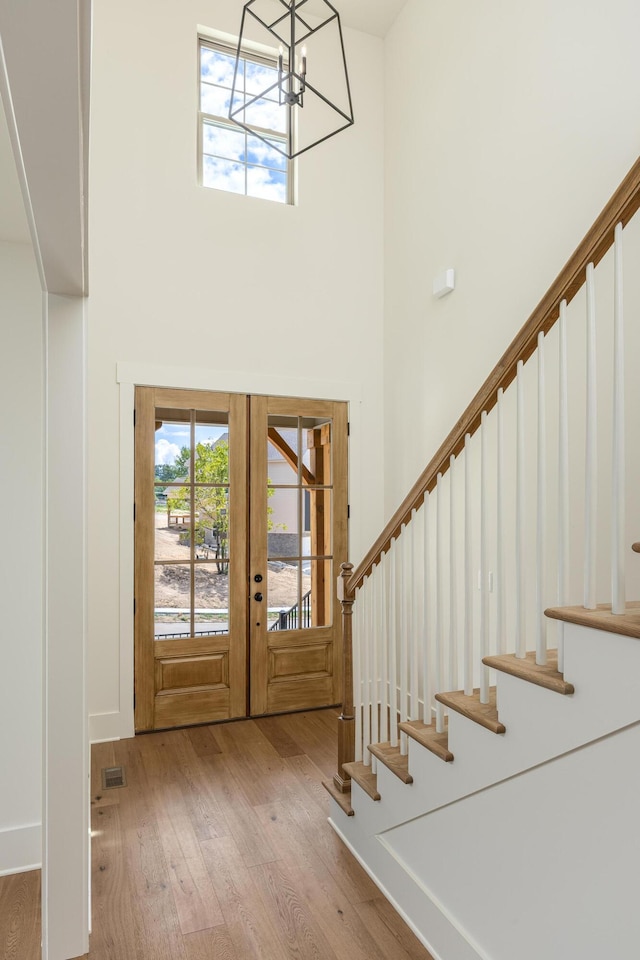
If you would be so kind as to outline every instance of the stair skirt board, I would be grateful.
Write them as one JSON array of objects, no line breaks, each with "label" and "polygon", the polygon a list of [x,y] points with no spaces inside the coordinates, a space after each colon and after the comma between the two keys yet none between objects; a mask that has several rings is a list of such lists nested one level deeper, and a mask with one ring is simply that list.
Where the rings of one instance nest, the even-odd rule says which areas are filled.
[{"label": "stair skirt board", "polygon": [[[396,824],[378,834],[371,834],[366,826],[366,818],[348,821],[347,835],[339,826],[345,820],[336,807],[332,807],[329,823],[381,891],[436,960],[449,960],[496,959],[484,950],[395,849],[385,835],[411,826],[414,822],[428,817],[521,780],[523,776],[554,768],[565,760],[582,755],[584,748],[606,746],[608,741],[615,741],[623,734],[637,735],[640,728],[640,719],[624,727],[608,733],[589,743],[575,747],[562,754],[487,786],[411,820]],[[412,921],[411,916],[419,919],[422,930]],[[548,812],[543,819],[545,824],[549,822]]]},{"label": "stair skirt board", "polygon": [[[349,821],[349,839],[337,825],[345,818],[338,806],[333,804],[329,824],[379,889],[435,960],[492,960],[461,926],[451,914],[413,874],[409,872],[387,847],[383,839],[375,837],[354,836],[358,827],[354,819]],[[421,923],[434,935],[428,939],[413,921],[412,917],[421,917]]]}]

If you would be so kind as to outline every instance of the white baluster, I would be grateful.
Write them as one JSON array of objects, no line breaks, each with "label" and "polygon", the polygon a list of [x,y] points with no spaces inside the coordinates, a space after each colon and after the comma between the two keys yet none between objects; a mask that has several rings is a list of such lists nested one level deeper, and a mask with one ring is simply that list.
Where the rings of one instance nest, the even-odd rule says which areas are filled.
[{"label": "white baluster", "polygon": [[499,387],[497,394],[497,458],[496,473],[497,477],[496,488],[497,492],[496,507],[496,613],[496,649],[498,654],[504,654],[506,650],[506,601],[504,577],[504,511],[503,507],[504,493],[504,436],[503,413],[503,388]]},{"label": "white baluster", "polygon": [[471,470],[470,455],[471,437],[468,433],[465,438],[465,615],[464,638],[464,693],[469,696],[473,694],[473,608],[474,586],[472,546],[473,541],[472,534]]},{"label": "white baluster", "polygon": [[365,581],[362,588],[363,614],[362,619],[363,623],[362,640],[362,655],[363,697],[363,722],[362,726],[363,746],[363,762],[365,766],[370,766],[372,757],[367,745],[372,744],[371,733],[371,577],[371,573]]},{"label": "white baluster", "polygon": [[[407,544],[409,537],[405,526],[403,524],[398,542],[399,576],[400,618],[400,634],[399,638],[400,648],[400,722],[408,721],[408,671],[407,612],[408,605],[407,586]],[[407,737],[404,733],[400,738],[400,748],[403,755],[407,753]]]},{"label": "white baluster", "polygon": [[588,609],[596,609],[597,491],[598,476],[597,455],[597,417],[596,326],[594,264],[590,262],[586,271],[587,323],[586,349],[587,353],[586,392],[586,433],[585,456],[585,516],[584,520],[585,532],[584,563],[584,606]]},{"label": "white baluster", "polygon": [[[558,459],[558,605],[563,606],[568,603],[567,595],[569,579],[569,452],[567,334],[566,302],[564,299],[560,305],[559,328],[559,409]],[[558,622],[558,670],[563,673],[564,665],[564,623]]]},{"label": "white baluster", "polygon": [[404,527],[400,527],[400,535],[396,541],[396,621],[397,627],[396,642],[397,646],[396,653],[396,662],[398,673],[397,681],[398,699],[398,720],[404,720],[404,700],[407,688],[404,670],[405,665],[404,646],[404,559],[403,555],[404,549]]},{"label": "white baluster", "polygon": [[518,361],[516,387],[517,391],[516,468],[516,571],[515,607],[516,657],[525,658],[526,652],[526,615],[525,588],[525,518],[526,514],[525,493],[525,443],[523,361]]},{"label": "white baluster", "polygon": [[[443,530],[444,512],[442,506],[442,476],[440,472],[437,477],[436,526],[436,540],[435,629],[434,633],[435,651],[435,672],[437,688],[437,692],[444,692],[444,687],[443,626],[442,605],[443,544],[444,539]],[[444,706],[438,702],[436,706],[436,726],[437,732],[444,732]]]},{"label": "white baluster", "polygon": [[382,588],[379,594],[379,601],[380,645],[380,662],[381,670],[380,683],[381,687],[380,704],[380,715],[379,732],[380,742],[388,742],[388,705],[389,701],[388,676],[388,657],[387,653],[388,643],[389,570],[390,566],[388,551],[383,557],[381,563],[382,570],[381,574]]},{"label": "white baluster", "polygon": [[612,613],[622,615],[625,611],[625,458],[624,342],[622,223],[615,227],[614,258],[614,344],[612,464]]},{"label": "white baluster", "polygon": [[390,570],[391,594],[389,612],[389,734],[390,744],[395,747],[398,743],[397,716],[398,712],[397,705],[397,611],[398,597],[397,542],[394,538],[391,543],[390,554],[391,563]]},{"label": "white baluster", "polygon": [[354,756],[356,761],[363,761],[362,716],[362,679],[361,660],[362,638],[362,586],[357,592],[352,614],[353,618],[353,667],[355,730],[355,749]]},{"label": "white baluster", "polygon": [[[371,684],[371,740],[374,744],[379,742],[379,665],[380,661],[379,652],[380,623],[378,615],[378,595],[380,591],[381,571],[380,561],[373,569],[371,577],[371,641],[372,645]],[[375,758],[372,758],[372,771],[376,772]]]},{"label": "white baluster", "polygon": [[411,619],[411,627],[409,640],[410,644],[410,719],[418,720],[420,716],[419,709],[419,682],[420,678],[419,665],[419,614],[418,605],[420,600],[418,578],[419,567],[416,556],[417,530],[416,510],[412,511],[410,535],[411,559],[409,579],[410,583],[410,598],[412,614]]},{"label": "white baluster", "polygon": [[450,506],[449,527],[450,559],[449,592],[450,605],[449,616],[449,644],[448,675],[447,684],[452,691],[458,688],[458,674],[457,651],[458,642],[457,631],[457,589],[456,548],[457,544],[456,535],[456,519],[454,485],[455,473],[455,457],[451,455],[449,474]]},{"label": "white baluster", "polygon": [[430,555],[430,494],[425,494],[423,510],[424,538],[423,544],[424,556],[423,568],[424,576],[424,596],[423,611],[424,615],[423,628],[423,721],[426,725],[431,723],[431,708],[433,693],[432,646],[430,631],[430,613],[431,591],[430,576],[431,572]]},{"label": "white baluster", "polygon": [[[487,513],[488,489],[486,439],[487,427],[486,429],[487,412],[483,411],[481,417],[480,437],[481,443],[481,514],[480,547],[481,556],[480,575],[480,660],[489,654],[489,608],[488,585],[488,518]],[[484,704],[489,703],[489,668],[480,663],[480,701]]]},{"label": "white baluster", "polygon": [[537,509],[536,594],[536,664],[543,665],[547,663],[546,640],[546,621],[544,615],[546,571],[546,482],[546,393],[544,343],[544,335],[541,331],[538,336],[538,432],[537,455],[538,459],[537,470]]}]

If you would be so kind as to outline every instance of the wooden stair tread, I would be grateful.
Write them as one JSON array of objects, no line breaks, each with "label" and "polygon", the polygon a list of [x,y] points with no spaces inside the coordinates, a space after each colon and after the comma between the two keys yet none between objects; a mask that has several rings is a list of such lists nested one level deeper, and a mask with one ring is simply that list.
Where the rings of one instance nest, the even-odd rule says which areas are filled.
[{"label": "wooden stair tread", "polygon": [[561,694],[567,695],[575,693],[574,686],[564,680],[564,676],[558,671],[557,650],[548,650],[547,655],[547,665],[537,665],[535,652],[528,652],[524,659],[517,658],[514,654],[484,657],[482,662],[489,667],[541,686]]},{"label": "wooden stair tread", "polygon": [[437,733],[435,723],[430,724],[426,724],[421,721],[410,721],[399,723],[399,729],[444,761],[449,762],[453,761],[454,757],[448,747],[448,731],[446,730],[442,733]]},{"label": "wooden stair tread", "polygon": [[586,609],[581,606],[554,608],[550,608],[545,611],[545,615],[551,618],[579,625],[640,639],[640,601],[627,602],[625,614],[612,614],[610,604],[602,604],[597,606],[595,610]]},{"label": "wooden stair tread", "polygon": [[380,794],[377,789],[377,778],[376,774],[372,772],[371,767],[359,761],[356,761],[343,764],[343,771],[354,781],[375,801],[381,800]]},{"label": "wooden stair tread", "polygon": [[471,696],[465,695],[464,691],[458,691],[436,694],[435,699],[446,706],[498,735],[505,732],[505,726],[499,721],[496,700],[496,687],[491,687],[489,691],[489,703],[483,705],[480,701],[480,690],[476,688]]},{"label": "wooden stair tread", "polygon": [[322,785],[339,805],[347,816],[354,816],[354,811],[351,805],[351,796],[350,792],[340,792],[331,779],[326,781],[322,781]]},{"label": "wooden stair tread", "polygon": [[388,741],[387,743],[371,744],[368,748],[372,755],[386,766],[403,782],[407,784],[413,783],[413,779],[408,770],[408,756],[400,754],[400,748],[392,746]]}]

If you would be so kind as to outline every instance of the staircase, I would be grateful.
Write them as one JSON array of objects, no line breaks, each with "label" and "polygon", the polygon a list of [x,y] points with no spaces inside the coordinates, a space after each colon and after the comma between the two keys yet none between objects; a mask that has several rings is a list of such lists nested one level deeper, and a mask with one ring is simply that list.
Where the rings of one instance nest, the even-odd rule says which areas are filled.
[{"label": "staircase", "polygon": [[[332,826],[435,957],[444,960],[600,960],[604,955],[629,960],[640,951],[640,922],[634,900],[640,851],[634,801],[640,788],[640,603],[625,600],[630,582],[640,595],[640,566],[628,546],[640,515],[640,493],[633,438],[640,430],[640,385],[636,385],[631,358],[640,354],[640,285],[634,269],[623,295],[623,261],[640,252],[640,226],[632,220],[640,204],[640,166],[637,162],[358,568],[345,564],[337,587],[343,610],[344,696],[338,736],[338,771],[329,784]],[[606,436],[607,456],[596,452]],[[595,603],[608,595],[611,605]]]}]

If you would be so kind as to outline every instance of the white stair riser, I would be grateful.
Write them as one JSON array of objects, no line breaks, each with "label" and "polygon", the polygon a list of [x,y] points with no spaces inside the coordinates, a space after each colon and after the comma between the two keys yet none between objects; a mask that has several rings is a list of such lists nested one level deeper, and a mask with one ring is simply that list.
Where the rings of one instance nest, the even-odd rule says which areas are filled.
[{"label": "white stair riser", "polygon": [[382,799],[374,803],[362,790],[354,791],[353,809],[366,820],[368,831],[379,833],[521,772],[640,719],[640,640],[567,623],[565,637],[565,676],[576,688],[576,694],[565,696],[501,672],[496,675],[499,717],[507,729],[505,734],[496,734],[453,711],[449,715],[449,746],[456,759],[447,764],[413,740],[409,738],[409,767],[414,783],[406,786],[382,764],[378,763],[378,789]]}]

